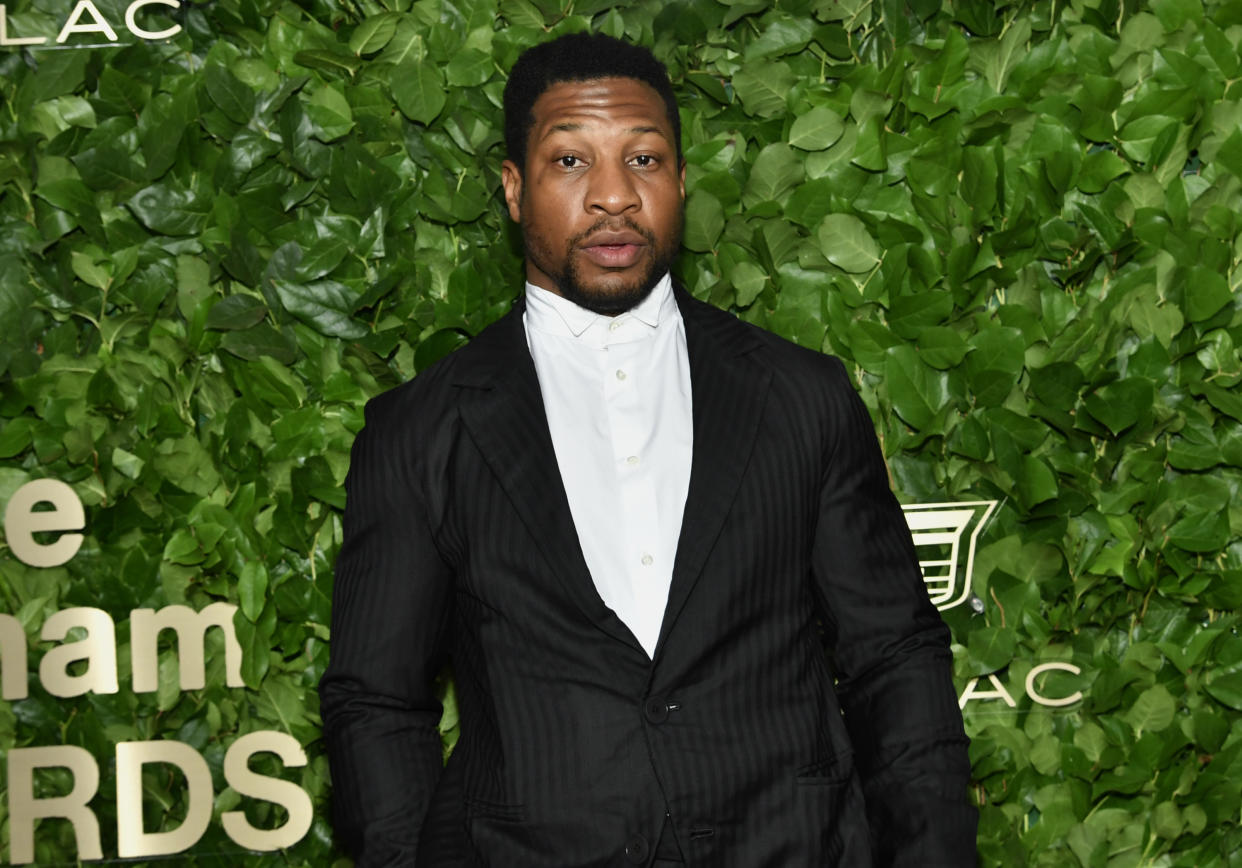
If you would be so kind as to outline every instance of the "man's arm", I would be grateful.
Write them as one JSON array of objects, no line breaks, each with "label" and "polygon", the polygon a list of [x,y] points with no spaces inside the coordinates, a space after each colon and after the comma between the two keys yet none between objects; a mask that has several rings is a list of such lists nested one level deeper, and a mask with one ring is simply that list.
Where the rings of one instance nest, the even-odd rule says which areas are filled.
[{"label": "man's arm", "polygon": [[812,567],[823,604],[839,682],[837,687],[863,787],[877,865],[933,868],[974,868],[977,812],[966,802],[970,771],[966,739],[953,685],[949,632],[929,600],[903,513],[889,488],[887,472],[869,417],[841,364],[833,359],[830,406],[831,424]]},{"label": "man's arm", "polygon": [[434,545],[422,494],[412,469],[407,431],[390,410],[394,403],[380,399],[367,405],[366,426],[354,442],[348,476],[343,544],[335,566],[330,662],[320,684],[321,707],[333,785],[332,799],[337,833],[360,867],[414,865],[421,828],[443,765],[438,725],[442,710],[434,687],[451,610],[452,575]]}]

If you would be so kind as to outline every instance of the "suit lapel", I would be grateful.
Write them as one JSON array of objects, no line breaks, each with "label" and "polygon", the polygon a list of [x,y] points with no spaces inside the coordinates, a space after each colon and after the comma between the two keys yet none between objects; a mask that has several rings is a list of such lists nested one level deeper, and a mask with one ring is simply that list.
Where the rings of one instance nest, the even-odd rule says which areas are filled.
[{"label": "suit lapel", "polygon": [[555,455],[534,365],[527,346],[522,317],[523,304],[519,301],[514,310],[473,339],[463,352],[462,362],[454,378],[460,389],[462,418],[491,469],[505,491],[532,538],[569,597],[599,629],[645,654],[633,634],[600,598],[583,557]]},{"label": "suit lapel", "polygon": [[706,560],[717,539],[733,503],[755,442],[771,376],[770,370],[755,363],[746,355],[760,344],[755,334],[733,317],[697,301],[679,289],[677,296],[686,330],[693,405],[693,453],[690,479],[667,605],[656,650],[657,657],[686,602],[700,578]]},{"label": "suit lapel", "polygon": [[[460,389],[462,417],[490,467],[570,599],[605,633],[645,654],[633,634],[600,598],[585,563],[559,471],[534,366],[526,342],[520,301],[513,311],[470,341],[454,379]],[[676,295],[686,329],[693,404],[693,454],[690,480],[666,609],[657,646],[657,655],[700,577],[707,557],[720,533],[746,469],[759,426],[772,373],[746,356],[760,343],[752,331],[731,316],[695,300],[679,289]]]}]

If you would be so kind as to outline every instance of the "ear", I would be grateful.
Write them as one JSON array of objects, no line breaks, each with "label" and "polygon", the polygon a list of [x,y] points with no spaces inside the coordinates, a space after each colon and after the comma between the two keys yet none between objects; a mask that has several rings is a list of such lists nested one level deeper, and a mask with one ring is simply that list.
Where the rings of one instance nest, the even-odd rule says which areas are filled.
[{"label": "ear", "polygon": [[681,161],[679,173],[679,185],[681,198],[684,202],[686,195],[685,184],[686,166],[687,164],[684,158]]},{"label": "ear", "polygon": [[513,161],[506,159],[501,165],[502,184],[510,218],[517,223],[521,221],[520,205],[522,189],[522,178],[520,170]]}]

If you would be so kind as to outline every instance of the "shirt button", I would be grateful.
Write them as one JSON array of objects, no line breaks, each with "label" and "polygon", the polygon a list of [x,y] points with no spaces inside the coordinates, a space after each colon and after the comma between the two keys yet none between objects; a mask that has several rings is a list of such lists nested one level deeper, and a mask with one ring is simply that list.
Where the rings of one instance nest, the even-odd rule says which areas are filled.
[{"label": "shirt button", "polygon": [[618,381],[623,381],[627,379],[627,375],[625,371],[618,369],[615,374]]},{"label": "shirt button", "polygon": [[621,328],[624,322],[618,319],[614,319],[609,326],[609,330],[614,332]]},{"label": "shirt button", "polygon": [[648,699],[644,704],[643,710],[644,715],[648,722],[654,725],[658,725],[664,723],[668,718],[670,709],[668,704],[662,700],[654,697]]},{"label": "shirt button", "polygon": [[645,566],[650,566],[653,562],[653,557],[649,554],[643,554],[641,558],[641,563]]},{"label": "shirt button", "polygon": [[631,455],[626,459],[626,463],[631,466],[637,466],[640,462],[640,458],[636,455]]},{"label": "shirt button", "polygon": [[628,861],[634,864],[645,864],[649,851],[649,845],[645,837],[635,834],[627,842],[625,846],[625,855]]}]

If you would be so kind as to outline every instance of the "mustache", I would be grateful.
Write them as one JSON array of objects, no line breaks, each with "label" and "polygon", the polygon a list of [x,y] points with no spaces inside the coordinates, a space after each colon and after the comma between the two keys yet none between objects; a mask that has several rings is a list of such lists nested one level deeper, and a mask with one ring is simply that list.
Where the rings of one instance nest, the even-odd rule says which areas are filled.
[{"label": "mustache", "polygon": [[602,218],[582,232],[571,237],[568,242],[570,248],[577,247],[598,232],[607,231],[627,230],[638,234],[650,245],[654,247],[656,243],[654,235],[650,230],[640,226],[627,216],[619,218]]}]

